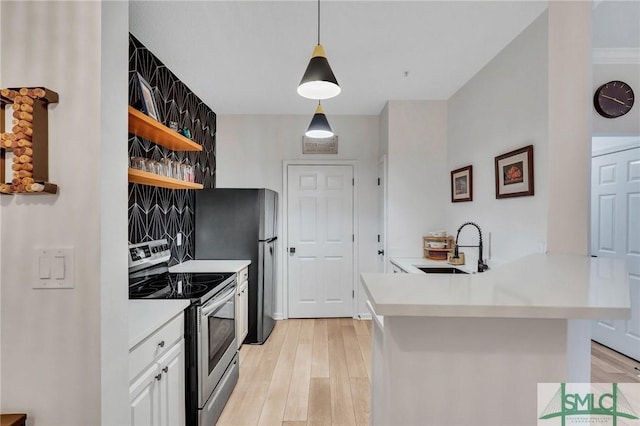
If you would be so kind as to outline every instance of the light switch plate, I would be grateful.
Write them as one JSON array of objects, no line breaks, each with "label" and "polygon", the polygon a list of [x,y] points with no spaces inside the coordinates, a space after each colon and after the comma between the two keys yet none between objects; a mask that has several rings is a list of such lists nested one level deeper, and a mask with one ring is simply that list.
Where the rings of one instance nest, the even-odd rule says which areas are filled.
[{"label": "light switch plate", "polygon": [[68,248],[59,248],[43,249],[39,248],[35,249],[33,255],[34,263],[33,283],[32,288],[37,289],[65,289],[74,288],[74,247]]}]

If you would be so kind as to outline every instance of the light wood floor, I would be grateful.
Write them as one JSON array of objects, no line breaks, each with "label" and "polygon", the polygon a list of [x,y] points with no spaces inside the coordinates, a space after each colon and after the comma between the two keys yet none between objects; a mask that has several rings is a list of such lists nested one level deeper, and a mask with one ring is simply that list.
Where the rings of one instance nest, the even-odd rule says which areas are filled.
[{"label": "light wood floor", "polygon": [[[217,424],[221,426],[268,425],[297,426],[308,425],[368,425],[370,384],[369,380],[371,344],[371,321],[362,321],[343,318],[277,321],[272,334],[264,345],[243,345],[240,351],[240,378]],[[640,382],[634,367],[640,368],[640,363],[625,357],[597,343],[592,343],[592,382]]]},{"label": "light wood floor", "polygon": [[591,379],[592,383],[640,383],[640,362],[636,361],[595,342],[592,342],[591,349],[592,358],[591,365]]},{"label": "light wood floor", "polygon": [[264,345],[243,345],[240,351],[240,378],[217,424],[222,425],[285,425],[289,426],[308,425],[368,425],[369,401],[369,381],[371,342],[371,321],[361,321],[343,318],[277,321],[270,337]]}]

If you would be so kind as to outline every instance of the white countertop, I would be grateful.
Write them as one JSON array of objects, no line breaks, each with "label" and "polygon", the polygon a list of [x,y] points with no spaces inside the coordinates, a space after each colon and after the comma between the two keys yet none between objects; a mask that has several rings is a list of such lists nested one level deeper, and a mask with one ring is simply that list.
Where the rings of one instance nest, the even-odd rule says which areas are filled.
[{"label": "white countertop", "polygon": [[190,305],[190,300],[135,299],[129,301],[129,350],[143,340],[161,326],[182,312]]},{"label": "white countertop", "polygon": [[423,274],[423,272],[416,268],[421,267],[453,267],[468,273],[476,273],[476,269],[467,264],[463,265],[452,265],[444,261],[434,260],[423,258],[413,258],[408,257],[404,258],[391,258],[390,262],[408,273],[416,273]]},{"label": "white countertop", "polygon": [[[397,274],[361,273],[361,281],[377,315],[402,316],[526,318],[603,319],[621,319],[630,317],[629,285],[624,262],[619,260],[570,255],[533,254],[482,273],[470,274],[429,274],[419,273]],[[447,265],[444,261],[438,265]]]},{"label": "white countertop", "polygon": [[169,272],[174,273],[216,273],[229,272],[238,273],[252,262],[249,260],[190,260],[183,263],[178,264],[169,268]]}]

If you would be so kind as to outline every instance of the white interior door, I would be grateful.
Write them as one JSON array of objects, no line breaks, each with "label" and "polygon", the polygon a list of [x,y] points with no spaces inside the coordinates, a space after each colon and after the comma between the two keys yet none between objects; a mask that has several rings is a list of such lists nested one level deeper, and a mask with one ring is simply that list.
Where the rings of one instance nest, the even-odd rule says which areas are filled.
[{"label": "white interior door", "polygon": [[640,361],[640,148],[634,148],[595,157],[592,160],[592,235],[591,239],[592,255],[600,257],[610,257],[623,259],[626,261],[631,292],[631,320],[606,320],[594,321],[592,339]]},{"label": "white interior door", "polygon": [[387,257],[386,248],[386,182],[387,178],[386,171],[386,156],[382,156],[378,165],[378,209],[378,225],[377,248],[377,272],[382,273],[386,272]]},{"label": "white interior door", "polygon": [[352,317],[353,310],[353,167],[349,165],[288,165],[287,170],[288,189],[287,202],[288,260],[289,318],[336,317]]}]

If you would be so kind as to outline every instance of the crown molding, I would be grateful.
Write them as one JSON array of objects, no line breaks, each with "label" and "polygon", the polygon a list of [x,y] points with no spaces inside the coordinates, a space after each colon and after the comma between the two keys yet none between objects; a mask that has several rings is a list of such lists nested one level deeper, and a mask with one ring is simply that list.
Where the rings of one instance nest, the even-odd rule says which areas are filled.
[{"label": "crown molding", "polygon": [[640,48],[593,48],[593,64],[640,64]]}]

